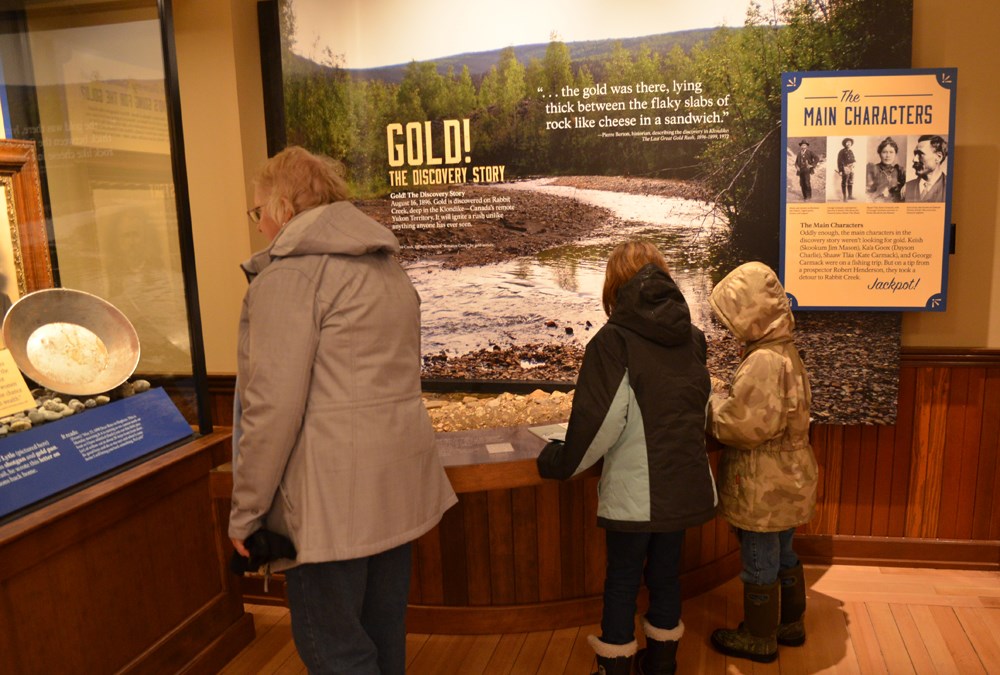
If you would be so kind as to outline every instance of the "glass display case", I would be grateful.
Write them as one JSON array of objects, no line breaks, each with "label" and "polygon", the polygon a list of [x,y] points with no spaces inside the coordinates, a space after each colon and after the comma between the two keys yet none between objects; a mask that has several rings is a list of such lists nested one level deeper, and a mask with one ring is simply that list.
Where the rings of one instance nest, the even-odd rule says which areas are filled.
[{"label": "glass display case", "polygon": [[90,2],[40,2],[25,0],[0,13],[0,209],[4,236],[0,236],[0,306],[4,314],[21,298],[40,289],[57,288],[80,290],[109,302],[127,317],[138,335],[140,356],[132,380],[143,379],[166,395],[195,434],[211,433],[182,139],[169,1],[141,0]]}]

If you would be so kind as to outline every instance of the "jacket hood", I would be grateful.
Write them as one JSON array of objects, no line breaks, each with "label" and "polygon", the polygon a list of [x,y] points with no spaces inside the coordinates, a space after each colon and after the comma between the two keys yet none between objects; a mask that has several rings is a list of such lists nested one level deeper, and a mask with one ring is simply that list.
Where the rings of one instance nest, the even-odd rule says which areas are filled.
[{"label": "jacket hood", "polygon": [[263,270],[272,259],[304,255],[326,255],[333,254],[357,256],[381,252],[392,254],[398,253],[400,249],[398,241],[389,229],[359,210],[348,201],[341,201],[309,209],[295,216],[281,229],[269,247],[259,252],[242,266],[250,277]]},{"label": "jacket hood", "polygon": [[616,305],[609,319],[610,323],[625,327],[654,342],[665,345],[677,345],[691,340],[691,326],[690,311],[685,299],[679,288],[668,274],[653,264],[644,267],[619,290]]},{"label": "jacket hood", "polygon": [[767,265],[759,262],[748,262],[736,268],[715,286],[709,298],[709,302],[718,318],[743,342],[753,343],[765,340],[770,341],[790,338],[794,327],[794,319],[786,293],[776,275]]}]

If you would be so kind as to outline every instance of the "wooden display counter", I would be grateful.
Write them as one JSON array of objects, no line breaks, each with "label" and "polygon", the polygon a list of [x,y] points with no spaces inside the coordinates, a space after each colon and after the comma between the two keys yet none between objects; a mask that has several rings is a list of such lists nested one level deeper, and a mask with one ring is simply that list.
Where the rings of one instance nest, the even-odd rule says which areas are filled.
[{"label": "wooden display counter", "polygon": [[[413,570],[407,625],[411,633],[476,634],[546,630],[599,622],[606,561],[604,531],[596,526],[598,466],[567,482],[540,479],[534,462],[545,443],[523,427],[439,433],[436,444],[460,502],[446,512],[440,524],[415,542]],[[699,594],[737,575],[740,566],[738,546],[726,523],[717,519],[686,533],[681,584],[685,597]],[[274,577],[266,594],[260,578],[247,577],[243,580],[244,598],[254,602],[283,602],[283,583]],[[225,523],[233,480],[227,466],[213,472],[212,490],[219,521]],[[513,452],[490,454],[486,445],[511,443]],[[714,468],[718,452],[709,452]]]},{"label": "wooden display counter", "polygon": [[230,456],[229,433],[215,433],[189,442],[0,527],[0,626],[0,673],[215,673],[254,638],[253,617],[245,613],[239,591],[225,565],[224,554],[208,495],[210,469]]}]

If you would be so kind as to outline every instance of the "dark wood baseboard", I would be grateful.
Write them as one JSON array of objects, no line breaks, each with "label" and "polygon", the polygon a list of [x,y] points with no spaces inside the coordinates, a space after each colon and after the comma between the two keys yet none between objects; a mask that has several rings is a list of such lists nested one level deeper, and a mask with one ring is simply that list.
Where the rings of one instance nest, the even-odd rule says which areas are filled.
[{"label": "dark wood baseboard", "polygon": [[925,539],[839,535],[815,535],[804,534],[795,536],[795,549],[803,562],[818,564],[844,564],[991,570],[1000,570],[1000,541],[984,541]]}]

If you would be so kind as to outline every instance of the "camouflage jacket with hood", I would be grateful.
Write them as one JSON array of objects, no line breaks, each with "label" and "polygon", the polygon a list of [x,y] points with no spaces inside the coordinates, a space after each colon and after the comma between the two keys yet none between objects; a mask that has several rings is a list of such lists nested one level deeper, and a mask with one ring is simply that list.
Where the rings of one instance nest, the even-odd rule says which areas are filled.
[{"label": "camouflage jacket with hood", "polygon": [[740,529],[761,532],[780,531],[809,522],[815,510],[817,483],[817,465],[809,440],[809,428],[811,395],[808,377],[793,340],[794,319],[785,292],[773,271],[763,263],[752,262],[740,266],[717,284],[710,296],[710,303],[718,317],[745,345],[743,358],[732,379],[730,396],[714,394],[709,401],[709,431],[725,445],[718,469],[719,512],[728,522]]}]

